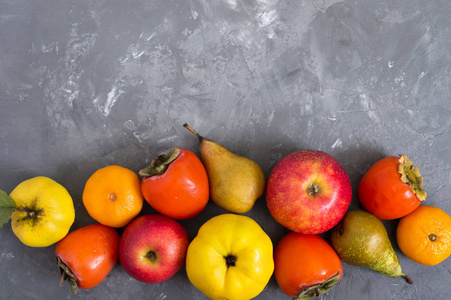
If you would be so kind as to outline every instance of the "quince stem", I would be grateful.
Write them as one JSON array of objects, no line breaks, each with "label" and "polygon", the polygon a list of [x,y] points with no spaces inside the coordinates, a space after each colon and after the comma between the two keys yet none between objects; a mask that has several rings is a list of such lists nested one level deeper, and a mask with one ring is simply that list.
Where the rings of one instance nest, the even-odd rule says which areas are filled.
[{"label": "quince stem", "polygon": [[29,207],[24,207],[24,209],[16,209],[16,211],[22,212],[26,212],[28,217],[32,218],[36,218],[37,216],[37,211],[33,209],[27,208]]}]

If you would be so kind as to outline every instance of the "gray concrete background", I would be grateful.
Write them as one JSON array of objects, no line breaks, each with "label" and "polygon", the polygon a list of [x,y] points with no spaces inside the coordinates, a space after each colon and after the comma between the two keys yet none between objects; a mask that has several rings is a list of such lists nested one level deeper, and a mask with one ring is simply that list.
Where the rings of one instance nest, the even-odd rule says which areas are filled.
[{"label": "gray concrete background", "polygon": [[[175,146],[187,148],[198,154],[197,140],[182,126],[184,122],[233,151],[256,160],[268,176],[275,163],[286,154],[301,149],[318,149],[330,153],[342,163],[351,178],[354,195],[351,208],[360,208],[356,193],[358,184],[366,169],[380,158],[401,153],[409,156],[422,172],[428,194],[427,204],[437,206],[451,214],[450,97],[451,2],[447,0],[318,1],[236,0],[156,0],[140,1],[0,0],[0,188],[9,193],[19,182],[37,175],[49,176],[64,185],[74,198],[77,218],[71,230],[94,223],[83,207],[81,196],[85,182],[94,171],[109,164],[118,164],[136,171],[145,166],[157,155]],[[54,260],[54,246],[43,248],[27,248],[13,235],[9,222],[0,231],[0,299],[205,299],[190,283],[183,268],[176,276],[161,284],[144,284],[131,279],[118,264],[100,285],[72,296],[66,286],[58,287],[59,274]],[[414,281],[413,285],[360,268],[344,264],[344,278],[322,299],[450,299],[451,259],[433,267],[416,264],[405,257],[396,246],[395,236],[396,220],[385,223],[404,270]],[[288,231],[274,221],[268,212],[263,196],[248,214],[260,224],[276,244]],[[223,211],[210,202],[202,215],[182,222],[192,239],[203,222]],[[273,278],[257,299],[287,299]],[[143,213],[154,212],[145,202]]]}]

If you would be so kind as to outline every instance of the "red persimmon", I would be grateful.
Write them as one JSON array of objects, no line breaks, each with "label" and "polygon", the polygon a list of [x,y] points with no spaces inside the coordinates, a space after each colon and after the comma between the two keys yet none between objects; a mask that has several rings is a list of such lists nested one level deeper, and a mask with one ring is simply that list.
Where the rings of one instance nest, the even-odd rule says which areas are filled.
[{"label": "red persimmon", "polygon": [[76,294],[79,288],[85,289],[89,289],[99,284],[109,273],[117,262],[118,256],[119,235],[114,229],[101,224],[93,224],[78,229],[68,234],[56,245],[55,252],[57,258],[57,262],[61,272],[61,277],[60,286],[64,280],[68,280],[71,291]]},{"label": "red persimmon", "polygon": [[360,182],[358,189],[358,193],[360,201],[364,209],[373,214],[380,219],[384,219],[389,220],[403,217],[415,210],[426,198],[427,194],[422,188],[423,184],[423,178],[420,174],[418,168],[414,166],[409,158],[403,154],[398,157],[392,156],[381,159],[368,169]]},{"label": "red persimmon", "polygon": [[198,157],[192,152],[186,149],[174,148],[169,153],[161,155],[154,159],[149,166],[138,173],[142,176],[141,185],[141,189],[144,199],[156,210],[160,213],[175,219],[186,219],[191,218],[199,214],[205,207],[209,199],[209,186],[208,177],[204,166]]},{"label": "red persimmon", "polygon": [[343,270],[342,264],[338,256],[331,246],[322,238],[318,235],[303,234],[292,232],[284,236],[277,246],[274,254],[275,272],[275,276],[279,286],[288,296],[298,299],[309,299],[316,296],[317,297],[327,292],[342,278]]}]

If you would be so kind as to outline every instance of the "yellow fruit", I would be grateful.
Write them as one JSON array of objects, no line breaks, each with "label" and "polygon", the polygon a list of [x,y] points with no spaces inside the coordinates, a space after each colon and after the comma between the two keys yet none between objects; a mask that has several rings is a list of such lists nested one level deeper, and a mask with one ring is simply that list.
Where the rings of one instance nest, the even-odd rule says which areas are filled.
[{"label": "yellow fruit", "polygon": [[21,182],[10,194],[16,204],[16,208],[11,217],[11,223],[13,232],[25,245],[33,247],[45,247],[53,244],[65,237],[74,221],[75,217],[75,212],[73,202],[71,197],[67,190],[61,185],[48,177],[40,176]]},{"label": "yellow fruit", "polygon": [[197,235],[188,247],[186,262],[186,269],[188,277],[192,284],[211,299],[248,299],[256,297],[264,288],[268,282],[274,270],[273,245],[269,237],[255,221],[246,216],[231,214],[224,214],[212,218],[201,226]]}]

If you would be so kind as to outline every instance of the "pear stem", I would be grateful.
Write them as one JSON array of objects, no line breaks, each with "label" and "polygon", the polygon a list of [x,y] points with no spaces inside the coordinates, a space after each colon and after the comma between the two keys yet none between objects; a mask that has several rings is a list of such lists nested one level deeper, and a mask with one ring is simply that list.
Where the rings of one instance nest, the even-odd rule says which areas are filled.
[{"label": "pear stem", "polygon": [[405,274],[400,275],[410,284],[413,284],[413,280],[407,275]]},{"label": "pear stem", "polygon": [[193,133],[199,140],[200,143],[204,138],[200,135],[190,126],[186,123],[184,123],[183,126],[184,127]]}]

